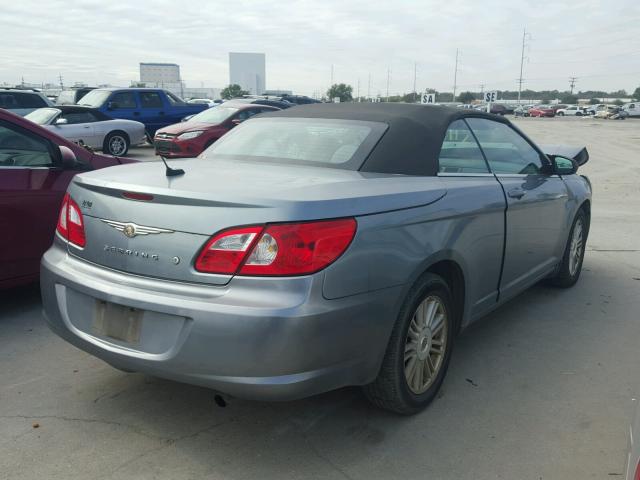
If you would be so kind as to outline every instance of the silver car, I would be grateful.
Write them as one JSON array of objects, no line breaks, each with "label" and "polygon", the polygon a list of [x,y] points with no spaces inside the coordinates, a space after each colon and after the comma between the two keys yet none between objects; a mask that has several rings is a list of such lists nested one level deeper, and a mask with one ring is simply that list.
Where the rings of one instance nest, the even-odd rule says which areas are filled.
[{"label": "silver car", "polygon": [[42,259],[41,283],[45,314],[52,329],[67,341],[118,368],[210,387],[237,397],[267,400],[294,399],[350,385],[361,385],[373,404],[405,415],[417,412],[433,399],[444,379],[456,333],[542,279],[563,288],[574,285],[580,274],[590,222],[591,192],[590,182],[575,171],[589,156],[580,148],[573,158],[545,153],[505,118],[471,110],[406,104],[344,104],[308,105],[255,117],[237,126],[196,159],[176,161],[165,169],[158,163],[140,163],[80,174],[71,183],[61,213],[53,245]]},{"label": "silver car", "polygon": [[71,106],[63,106],[37,109],[24,117],[71,141],[102,151],[107,154],[118,156],[126,155],[131,145],[138,145],[146,142],[145,127],[143,123],[131,120],[121,119],[114,119],[101,112],[97,109],[75,105]]}]

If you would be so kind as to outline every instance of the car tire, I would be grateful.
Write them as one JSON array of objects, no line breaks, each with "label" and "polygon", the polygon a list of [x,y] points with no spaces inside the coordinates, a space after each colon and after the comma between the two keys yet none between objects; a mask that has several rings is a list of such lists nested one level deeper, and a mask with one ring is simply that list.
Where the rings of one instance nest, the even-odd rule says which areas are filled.
[{"label": "car tire", "polygon": [[103,144],[103,152],[115,156],[125,156],[127,153],[130,145],[130,141],[128,136],[125,132],[119,131],[113,131],[108,134],[105,138]]},{"label": "car tire", "polygon": [[[408,293],[399,313],[390,337],[378,376],[372,383],[363,387],[364,393],[371,403],[383,409],[404,415],[414,414],[425,408],[434,398],[438,392],[444,379],[451,355],[455,330],[454,313],[451,292],[446,282],[438,275],[427,273],[418,280]],[[425,379],[425,367],[431,375]]]},{"label": "car tire", "polygon": [[557,112],[558,117],[559,116],[563,116],[565,115],[564,112]]},{"label": "car tire", "polygon": [[557,272],[549,281],[551,285],[562,288],[568,288],[573,286],[578,281],[581,271],[585,252],[585,248],[589,230],[589,217],[583,208],[581,208],[574,219],[566,244],[562,260]]},{"label": "car tire", "polygon": [[577,116],[581,116],[584,115],[580,112],[576,112],[575,116],[576,115]]}]

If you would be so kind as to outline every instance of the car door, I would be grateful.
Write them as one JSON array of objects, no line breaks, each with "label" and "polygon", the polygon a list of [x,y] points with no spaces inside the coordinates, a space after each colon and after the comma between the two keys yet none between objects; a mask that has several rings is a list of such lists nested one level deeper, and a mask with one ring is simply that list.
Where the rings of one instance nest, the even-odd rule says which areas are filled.
[{"label": "car door", "polygon": [[163,98],[158,91],[138,91],[138,97],[143,118],[148,131],[153,132],[162,127],[167,125],[166,107],[163,102]]},{"label": "car door", "polygon": [[107,114],[113,118],[136,120],[144,122],[141,116],[141,111],[139,107],[135,92],[133,91],[120,91],[118,92],[114,92],[109,99],[107,105]]},{"label": "car door", "polygon": [[490,171],[487,163],[471,131],[463,120],[455,120],[448,128],[440,151],[438,177],[445,184],[449,204],[456,219],[456,226],[450,233],[457,251],[465,261],[466,296],[470,313],[472,319],[478,318],[495,306],[498,298],[500,272],[502,267],[504,234],[504,214],[506,205],[501,185]]},{"label": "car door", "polygon": [[[88,112],[80,111],[67,111],[61,113],[54,122],[52,131],[73,142],[90,146],[96,148],[96,135],[94,126],[92,122],[93,118]],[[59,119],[64,119],[67,123],[59,124],[55,123]]]},{"label": "car door", "polygon": [[501,299],[509,298],[548,275],[560,261],[564,248],[566,237],[568,190],[561,176],[547,174],[548,159],[518,131],[508,124],[480,118],[469,118],[467,122],[476,136],[493,173],[503,187],[507,203],[505,256],[500,291]]},{"label": "car door", "polygon": [[63,195],[71,178],[76,172],[60,168],[60,157],[58,148],[51,142],[23,128],[0,119],[0,203],[2,207],[0,213],[0,283],[38,276],[40,257],[51,244]]}]

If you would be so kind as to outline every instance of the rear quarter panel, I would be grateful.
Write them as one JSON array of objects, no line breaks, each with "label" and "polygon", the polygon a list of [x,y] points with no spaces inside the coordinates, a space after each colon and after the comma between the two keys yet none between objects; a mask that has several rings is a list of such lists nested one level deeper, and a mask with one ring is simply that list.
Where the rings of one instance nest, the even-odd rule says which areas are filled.
[{"label": "rear quarter panel", "polygon": [[[432,265],[441,260],[453,260],[460,266],[465,278],[465,299],[463,325],[491,309],[495,304],[502,257],[504,237],[504,197],[501,189],[493,177],[477,178],[433,178],[425,178],[425,182],[439,182],[448,193],[436,202],[419,207],[357,217],[358,229],[354,241],[342,258],[326,270],[323,294],[329,299],[402,285],[405,294],[419,277]],[[397,309],[404,298],[404,294],[398,301]],[[389,326],[393,325],[394,317]]]}]

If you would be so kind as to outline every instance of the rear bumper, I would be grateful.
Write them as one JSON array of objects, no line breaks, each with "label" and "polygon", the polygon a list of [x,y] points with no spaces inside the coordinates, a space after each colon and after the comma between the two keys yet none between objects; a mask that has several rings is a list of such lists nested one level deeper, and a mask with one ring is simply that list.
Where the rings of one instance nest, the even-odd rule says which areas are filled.
[{"label": "rear bumper", "polygon": [[[285,279],[237,277],[225,286],[217,287],[171,282],[134,276],[102,268],[68,256],[63,247],[55,245],[42,257],[41,286],[45,316],[52,330],[67,341],[117,367],[211,388],[238,397],[262,400],[286,400],[304,397],[344,386],[368,384],[377,374],[395,318],[395,306],[400,287],[332,300],[322,297],[323,274]],[[94,325],[96,305],[100,300],[143,310],[139,340],[135,346],[97,334]]]}]

